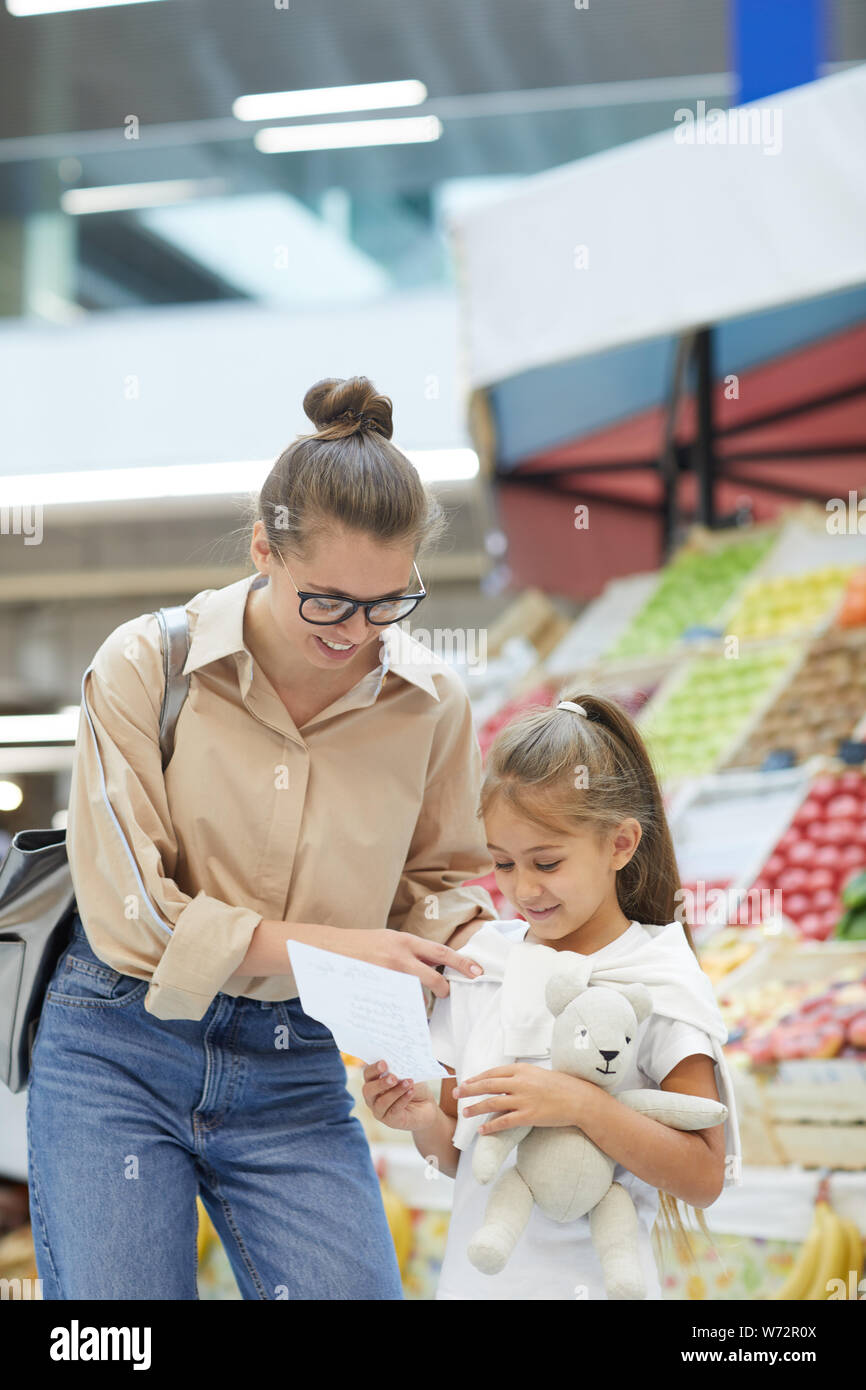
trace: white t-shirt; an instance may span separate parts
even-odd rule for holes
[[[535,1206],[504,1270],[492,1276],[473,1268],[465,1253],[470,1239],[482,1224],[491,1186],[478,1184],[471,1173],[474,1143],[461,1152],[453,1191],[452,1214],[436,1298],[468,1300],[606,1300],[601,1267],[591,1241],[588,1215],[572,1222],[554,1222]],[[652,1014],[639,1025],[638,1044],[621,1084],[623,1090],[641,1088],[656,1089],[679,1061],[692,1054],[715,1055],[707,1033],[676,1020]],[[639,1256],[649,1300],[662,1297],[650,1236],[658,1209],[658,1191],[617,1164],[613,1178],[631,1193],[639,1222]],[[456,1030],[449,997],[436,999],[430,1023],[434,1056],[461,1074],[461,1056],[472,1020],[464,1017]],[[590,956],[598,964],[651,939],[649,934],[635,921],[621,936]],[[528,930],[528,923],[516,920],[492,923],[512,940],[521,941]],[[517,1058],[550,1069],[550,1057]],[[516,1145],[506,1158],[500,1172],[516,1163]],[[471,990],[464,992],[466,999],[483,997]]]

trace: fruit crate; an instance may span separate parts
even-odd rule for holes
[[[851,577],[839,607],[834,614],[833,622],[834,628],[844,631],[866,628],[866,562],[855,570]]]
[[[831,1083],[816,1078],[813,1069],[810,1080],[780,1082],[738,1066],[731,1068],[737,1107],[743,1162],[751,1166],[796,1165],[806,1168],[866,1171],[866,1065],[844,1059],[836,1064],[837,1077]],[[849,1068],[847,1081],[838,1078],[838,1069]],[[800,1064],[792,1062],[780,1065],[793,1068]]]
[[[789,639],[758,643],[742,649],[737,657],[727,657],[725,644],[719,641],[694,653],[673,668],[640,714],[638,721],[662,780],[669,787],[717,770],[782,688],[801,655],[800,645]]]
[[[736,635],[742,643],[786,636],[805,636],[826,631],[832,625],[833,617],[840,606],[850,579],[857,569],[857,565],[829,564],[817,569],[782,575],[754,574],[723,612],[721,621],[725,634]]]
[[[755,857],[749,868],[733,886],[740,892],[779,894],[778,911],[772,912],[794,936],[831,944],[833,930],[842,914],[841,890],[850,876],[866,868],[866,766],[853,768],[836,759],[817,756],[802,766],[807,775],[800,800],[781,834],[777,834],[770,845],[756,845]]]
[[[737,593],[731,596],[720,617],[725,632],[737,633],[745,640],[761,640],[778,634],[804,635],[824,632],[830,628],[843,602],[848,583],[866,564],[866,535],[856,532],[837,536],[828,530],[828,512],[812,503],[805,504],[786,513],[774,543],[765,553]],[[807,596],[809,588],[821,580],[822,575],[827,584],[823,598],[798,620],[784,625],[780,622],[785,605],[798,590]],[[757,606],[758,624],[743,623],[743,603],[752,596]]]
[[[537,589],[527,589],[514,599],[505,612],[489,625],[487,632],[487,653],[490,658],[498,658],[503,652],[508,641],[516,637],[524,639],[532,644],[540,658],[546,659],[562,639],[569,625],[568,621],[545,593]]]
[[[845,534],[834,534],[828,528],[829,515],[826,508],[805,502],[801,507],[787,512],[775,543],[756,569],[753,576],[770,578],[801,574],[833,565],[866,566],[866,534],[851,529]]]
[[[820,634],[804,648],[802,659],[790,673],[789,680],[740,741],[725,764],[727,768],[758,767],[767,755],[776,750],[789,750],[798,762],[818,754],[835,756],[842,740],[853,738],[866,713],[866,629],[833,630]]]
[[[667,652],[679,645],[685,633],[693,626],[717,628],[719,616],[776,542],[779,533],[778,522],[744,528],[740,533],[709,531],[702,527],[694,527],[686,542],[661,572],[660,582],[627,627],[601,653],[607,662]]]
[[[546,673],[554,680],[568,679],[575,671],[584,670],[597,660],[605,650],[629,624],[637,612],[644,606],[659,583],[661,571],[642,573],[609,582],[601,594],[585,608],[549,655],[545,663]]]
[[[744,1163],[752,1165],[796,1164],[804,1167],[866,1170],[866,1057],[812,1056],[756,1063],[729,1043],[727,1051],[735,1093]],[[726,1018],[741,1005],[748,1012],[762,996],[771,1011],[763,1026],[778,1025],[808,997],[820,998],[821,992],[844,999],[844,990],[866,991],[866,950],[860,943],[804,943],[781,939],[764,944],[745,964],[725,978],[717,990]],[[822,1051],[822,1038],[815,1023],[815,1053]]]

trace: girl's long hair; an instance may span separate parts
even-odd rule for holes
[[[556,698],[579,704],[587,714],[547,706],[526,711],[500,731],[487,754],[478,814],[486,818],[494,802],[505,803],[517,816],[556,834],[593,826],[598,833],[607,833],[629,816],[641,825],[641,837],[631,861],[617,872],[616,888],[619,905],[628,918],[642,924],[666,924],[678,919],[691,950],[696,951],[689,927],[679,914],[680,878],[660,786],[649,754],[632,717],[614,700],[577,689],[563,689]],[[676,1199],[667,1192],[659,1192],[660,1232],[682,1253],[695,1257]],[[691,1209],[703,1234],[711,1240],[702,1209]]]

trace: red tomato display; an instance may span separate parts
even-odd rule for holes
[[[809,897],[801,893],[783,894],[782,910],[785,915],[796,921],[809,911],[811,906],[811,901]]]
[[[828,819],[825,825],[825,843],[836,844],[841,846],[854,843],[856,838],[856,824],[852,819]]]
[[[787,852],[787,860],[790,865],[801,865],[812,864],[815,850],[814,843],[808,840],[801,839],[791,845]]]
[[[832,889],[836,883],[837,876],[833,871],[826,867],[815,867],[808,876],[808,880],[806,886],[807,890],[813,892],[819,889],[830,888]]]
[[[831,936],[842,914],[841,888],[846,881],[866,869],[866,774],[852,769],[836,774],[822,774],[814,779],[806,797],[767,860],[752,888],[778,890],[782,896],[781,910],[806,940],[824,940]],[[798,1046],[795,1037],[790,1046]]]
[[[842,850],[836,845],[823,845],[816,848],[813,861],[816,867],[829,867],[837,876],[841,869],[840,857]]]
[[[809,790],[810,799],[821,802],[826,802],[838,792],[838,780],[832,773],[816,777]]]
[[[835,796],[826,803],[826,815],[834,819],[848,819],[857,820],[863,813],[863,803],[860,798],[849,793]]]
[[[815,891],[811,894],[811,901],[813,910],[817,912],[826,914],[834,907],[837,901],[837,893],[831,888],[822,888]]]
[[[809,874],[806,868],[798,866],[785,869],[779,876],[777,882],[777,886],[783,893],[800,892],[808,886]]]

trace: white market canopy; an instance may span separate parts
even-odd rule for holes
[[[866,283],[866,65],[862,65],[732,111],[715,110],[709,103],[672,112],[672,129],[527,179],[519,193],[475,209],[454,222],[463,302],[464,367],[471,387],[489,386],[523,371],[777,307]]]

